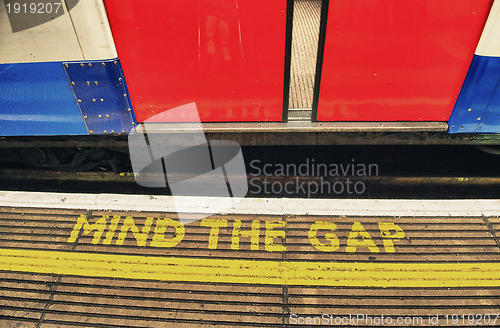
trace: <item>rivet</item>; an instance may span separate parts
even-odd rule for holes
[[[95,132],[91,130],[91,131],[88,132],[91,134],[93,134]]]
[[[92,99],[93,102],[96,102],[96,99]]]
[[[104,99],[102,98],[99,100],[102,102],[104,102]]]
[[[472,111],[472,108],[469,108],[468,110],[469,112]]]
[[[113,130],[111,130],[111,133],[115,133],[115,131]]]
[[[132,125],[135,125],[134,121],[133,123],[132,121]]]
[[[75,82],[71,82],[72,86],[73,85],[77,84]]]
[[[117,65],[119,63],[116,61],[114,61],[114,64]]]
[[[133,110],[130,108],[129,107],[127,111],[130,112]]]
[[[67,64],[63,64],[66,66],[64,67],[69,67],[69,65]]]
[[[91,67],[93,66],[92,63],[89,63],[88,66]]]
[[[119,77],[118,81],[122,81],[124,79],[120,78]]]
[[[481,120],[480,116],[479,118],[478,116],[477,120]]]
[[[125,133],[127,131],[123,130],[122,129],[122,133]]]
[[[96,86],[97,85],[100,83],[97,81],[94,82]]]
[[[103,62],[102,65],[103,66],[105,66],[107,64]]]
[[[86,66],[82,63],[79,65],[82,67]]]
[[[102,115],[98,115],[99,118],[102,118]]]
[[[87,85],[90,85],[91,84],[88,80],[87,83]]]
[[[127,94],[124,94],[124,97],[127,97]]]
[[[84,115],[84,119],[87,119],[89,117],[85,116]]]
[[[109,118],[111,116],[107,115],[106,114],[106,118]]]
[[[107,133],[107,130],[102,131],[105,133]]]
[[[80,103],[83,101],[80,99],[78,99],[77,102]]]

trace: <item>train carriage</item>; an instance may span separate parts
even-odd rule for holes
[[[324,1],[306,1],[304,16],[312,16],[316,7],[319,26],[309,25],[294,10],[294,0],[185,0],[79,0],[4,0],[0,8],[0,145],[5,148],[96,147],[101,149],[126,146],[126,135],[145,122],[162,124],[168,121],[185,122],[178,127],[189,132],[189,123],[197,120],[188,116],[161,115],[169,110],[195,102],[206,134],[213,139],[231,139],[245,145],[418,144],[455,144],[500,145],[500,2],[491,0],[362,1],[358,0]],[[308,30],[309,39],[295,34],[294,27]],[[314,58],[300,53],[313,48]],[[177,132],[170,137],[182,139]]]

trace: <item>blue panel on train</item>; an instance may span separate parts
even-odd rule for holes
[[[107,60],[105,61],[69,62],[64,64],[70,84],[76,97],[88,129],[90,134],[115,134],[119,133],[130,132],[136,123],[120,63],[118,60]]]
[[[450,133],[500,133],[500,57],[491,57],[475,55],[450,119],[448,123]]]
[[[85,124],[64,70],[60,62],[51,62],[49,63],[30,63],[0,64],[0,136],[45,135],[84,135],[88,134]]]
[[[479,125],[477,132],[490,133],[500,133],[500,84],[497,84],[497,87],[491,99]]]

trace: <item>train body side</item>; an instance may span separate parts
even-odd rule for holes
[[[128,134],[137,124],[160,117],[162,112],[195,101],[203,122],[245,122],[251,125],[285,123],[288,113],[289,58],[293,0],[186,0],[181,3],[173,0],[84,0],[62,5],[59,13],[49,13],[30,24],[31,16],[13,13],[6,3],[0,5],[0,136],[34,136],[109,135]],[[312,121],[335,122],[422,122],[427,121],[449,123],[448,133],[500,134],[500,0],[468,0],[458,5],[450,0],[426,0],[418,3],[404,2],[390,7],[390,1],[377,0],[366,6],[363,1],[342,1],[325,5],[320,40],[320,59]],[[190,118],[180,117],[175,121],[188,122]]]

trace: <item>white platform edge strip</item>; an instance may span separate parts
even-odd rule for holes
[[[217,197],[175,197],[167,196],[108,194],[49,193],[34,192],[0,191],[0,206],[37,208],[60,209],[104,210],[117,211],[133,211],[195,213],[246,214],[278,215],[382,216],[403,217],[461,217],[500,216],[500,200],[487,199],[475,200],[434,200],[362,199],[301,199],[279,198],[247,198],[233,199]]]

